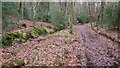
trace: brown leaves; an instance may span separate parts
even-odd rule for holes
[[[45,65],[50,66],[54,66],[68,65],[72,66],[79,65],[86,65],[87,61],[86,54],[89,56],[87,57],[91,60],[88,62],[96,63],[98,65],[110,65],[113,61],[114,58],[113,57],[115,56],[117,60],[117,57],[119,57],[117,53],[118,50],[116,49],[118,48],[116,44],[115,46],[114,43],[107,39],[94,32],[90,29],[87,29],[87,27],[83,26],[83,28],[81,26],[77,25],[75,25],[74,28],[74,34],[70,34],[68,29],[62,30],[51,35],[46,36],[42,37],[43,36],[36,38],[32,39],[32,38],[27,41],[27,42],[20,44],[15,44],[14,46],[6,48],[2,48],[4,49],[2,50],[6,52],[3,52],[3,58],[1,59],[3,62],[7,62],[8,60],[17,58],[20,59],[24,60],[26,66],[27,65],[40,65],[44,64],[43,66]],[[83,35],[78,31],[79,29],[83,31],[82,32]],[[81,40],[85,40],[83,41],[81,43]],[[80,29],[81,27],[82,29]]]
[[[75,36],[76,35],[73,35],[69,34],[69,30],[67,28],[66,30],[62,30],[52,35],[50,35],[45,37],[41,37],[33,39],[30,39],[26,42],[18,45],[16,44],[13,46],[9,48],[10,47],[3,49],[7,51],[8,51],[12,50],[11,51],[17,55],[15,56],[16,55],[11,55],[15,57],[15,58],[24,59],[25,64],[28,65],[40,65],[44,64],[48,66],[51,65],[53,66],[54,65],[60,66],[64,64],[63,63],[66,65],[78,64],[77,61],[77,57],[74,56],[76,55],[80,52],[78,52],[79,43],[74,43],[76,42],[76,38],[79,38],[77,37],[76,37],[78,34]],[[59,61],[54,64],[53,64],[55,60],[60,60],[60,63]],[[7,59],[5,58],[3,59],[1,59],[7,61]],[[7,53],[3,53],[5,54],[6,57],[7,55]],[[8,58],[12,58],[14,57],[10,57]]]

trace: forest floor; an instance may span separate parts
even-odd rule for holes
[[[118,55],[119,51],[118,43],[112,41],[98,34],[92,30],[92,28],[87,25],[78,25],[80,24],[72,26],[74,30],[73,34],[71,34],[69,33],[69,29],[62,30],[51,35],[45,36],[46,37],[41,37],[33,39],[30,39],[26,42],[21,44],[17,44],[10,47],[1,48],[0,51],[2,51],[2,57],[0,57],[0,61],[1,63],[9,61],[9,60],[18,59],[24,60],[26,66],[33,65],[39,65],[39,66],[44,64],[48,66],[58,66],[62,65],[69,66],[74,66],[78,65],[83,66],[95,65],[100,66],[107,66],[116,65],[120,64],[120,56]]]
[[[119,39],[118,34],[119,34],[118,30],[114,28],[115,29],[111,28],[113,29],[103,27],[103,28],[98,27],[98,29],[97,31],[97,27],[93,26],[92,28],[98,32],[99,34],[99,32],[107,35],[115,39]],[[90,27],[90,24],[88,24],[86,25]]]
[[[119,47],[118,43],[111,41],[111,40],[104,37],[93,31],[91,27],[87,24],[87,25],[80,26],[80,30],[81,34],[80,32],[81,36],[80,34],[82,41],[81,39],[82,43],[81,48],[85,49],[84,50],[84,52],[86,56],[87,61],[86,64],[86,65],[90,66],[88,65],[103,66],[108,66],[119,65],[120,63],[119,48]]]

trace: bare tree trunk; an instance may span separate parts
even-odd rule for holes
[[[100,3],[97,3],[97,5],[96,9],[97,7],[96,12],[97,15],[96,18],[97,16],[96,21],[97,21],[96,23],[97,31],[99,29],[99,25],[101,12],[100,9],[101,11],[100,7],[97,6],[100,6]]]
[[[49,22],[48,15],[49,17],[48,13],[49,15],[48,11],[49,13],[49,8],[50,4],[51,3],[47,2],[47,20],[45,21]]]
[[[67,1],[66,4],[66,10],[65,10],[68,15],[68,12],[69,8],[68,10],[69,6],[68,8],[69,3]]]
[[[19,3],[18,13],[21,13],[22,2]]]
[[[38,13],[36,13],[38,9],[39,3],[41,2],[35,2],[33,5],[33,20],[35,25],[35,21],[36,15]]]
[[[89,12],[90,22],[91,28],[92,26],[92,19],[91,8],[91,3],[89,1],[88,6],[89,4]]]
[[[120,2],[119,0],[118,7],[118,38],[120,38]]]
[[[68,13],[69,11],[69,23],[70,29],[70,33],[73,34],[73,28],[74,16],[74,2],[69,2],[68,7],[69,5],[68,9],[69,7]]]
[[[92,2],[91,10],[92,18],[92,23],[91,23],[93,27],[95,24],[95,2]]]
[[[118,7],[118,30],[120,30],[120,2],[119,0]]]
[[[36,12],[36,4],[37,6],[36,1],[33,5],[33,21],[35,22]],[[35,23],[34,23],[34,24],[35,24]]]
[[[103,29],[103,19],[104,15],[103,17],[104,14],[104,10],[103,12],[104,8],[104,2],[101,2],[101,25]]]
[[[24,2],[21,3],[22,5],[21,4],[22,8],[22,18],[21,18],[23,21],[24,17]]]

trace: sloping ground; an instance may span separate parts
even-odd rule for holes
[[[112,37],[117,39],[118,37],[118,31],[117,30],[107,29],[101,29],[100,31],[107,34],[108,35]]]
[[[24,60],[26,66],[28,66],[33,65],[31,66],[40,65],[44,65],[44,64],[48,66],[60,66],[64,65],[68,66],[74,66],[78,65],[83,66],[112,66],[119,65],[120,63],[120,57],[118,53],[120,52],[119,49],[119,44],[112,41],[94,32],[91,27],[89,27],[86,25],[75,25],[73,29],[74,29],[73,35],[69,34],[69,30],[68,29],[62,30],[54,34],[48,36],[36,38],[34,39],[30,39],[26,42],[22,44],[17,44],[11,47],[1,48],[0,51],[2,51],[0,59],[1,63],[9,61],[9,60],[18,59]]]
[[[86,65],[89,66],[93,65],[96,66],[111,66],[118,65],[120,64],[119,47],[118,43],[116,43],[98,34],[93,31],[91,27],[89,27],[86,25],[82,25],[81,27],[80,25],[81,38],[82,44],[81,48],[83,48],[83,52],[85,53],[86,59]]]
[[[77,65],[81,65],[78,59],[78,56],[80,51],[79,47],[80,43],[79,36],[77,32],[78,31],[75,31],[73,35],[69,34],[69,30],[67,29],[63,30],[62,30],[52,35],[47,36],[45,37],[41,37],[33,39],[26,40],[28,41],[26,42],[21,44],[17,44],[10,47],[2,48],[0,50],[2,50],[2,57],[0,58],[0,62],[4,63],[5,62],[10,61],[8,60],[19,59],[24,60],[25,64],[26,65],[30,66],[31,65],[39,65],[39,66],[44,64],[48,66],[52,66],[54,65],[56,66],[67,65],[73,66]],[[75,29],[76,30],[76,26]]]
[[[118,39],[119,41],[118,35],[118,31],[116,29],[104,28],[99,28],[99,30],[96,29],[98,28],[94,26],[93,29],[97,31],[98,33],[107,34],[105,35],[109,36],[114,39]],[[88,24],[86,25],[90,27],[90,24]]]
[[[35,22],[28,20],[20,20],[17,24],[21,25],[20,26],[20,28],[16,28],[11,30],[12,33],[14,31],[15,32],[19,30],[27,30],[32,26],[44,26],[50,28],[54,28],[56,26],[54,26],[50,23],[45,22],[41,22],[35,21]]]
[[[52,26],[50,27],[54,26],[49,23],[45,22],[41,22],[35,21],[35,22],[28,20],[20,20],[19,23],[22,24],[26,24],[27,27],[34,26],[39,26],[37,25],[46,26]]]
[[[10,46],[14,44],[15,43],[22,43],[26,42],[29,38],[35,38],[41,36],[45,36],[49,34],[55,33],[55,32],[60,30],[55,26],[50,23],[45,22],[41,22],[35,21],[35,22],[27,20],[21,20],[19,23],[22,25],[20,26],[21,28],[13,30],[12,31],[3,33],[3,37],[2,40],[3,46]],[[24,27],[25,26],[27,27]]]

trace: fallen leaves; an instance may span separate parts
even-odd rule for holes
[[[77,61],[78,60],[76,56],[75,58],[75,55],[79,54],[78,49],[80,43],[75,43],[76,38],[78,38],[77,35],[72,35],[70,34],[68,29],[64,29],[66,30],[62,30],[54,34],[46,36],[47,37],[42,37],[42,36],[38,38],[32,39],[32,38],[28,40],[27,41],[27,42],[20,44],[15,44],[14,46],[6,48],[3,49],[6,51],[12,51],[12,53],[16,54],[11,56],[8,58],[15,59],[13,58],[23,59],[25,63],[26,67],[28,64],[29,66],[32,65],[43,65],[44,67],[44,64],[48,66],[50,66],[57,65],[55,66],[67,65],[78,64]],[[5,58],[1,60],[5,60],[2,62],[7,62],[8,60],[7,58]],[[7,53],[4,53],[5,56],[7,56]],[[55,60],[61,60],[56,62],[55,61]]]
[[[2,53],[3,57],[3,58],[0,59],[1,61],[0,63],[6,62],[13,59],[17,58],[18,59],[24,60],[25,64],[25,66],[61,66],[74,66],[79,65],[84,66],[88,63],[88,59],[90,60],[89,62],[95,65],[113,65],[111,64],[115,62],[113,59],[118,59],[119,55],[118,54],[118,45],[107,39],[101,36],[90,29],[90,26],[89,29],[85,26],[75,25],[73,29],[75,30],[73,34],[70,34],[68,29],[62,30],[51,35],[44,36],[41,36],[37,38],[27,40],[27,42],[20,44],[14,44],[14,46],[3,48],[2,52],[3,50],[4,52]],[[88,58],[87,60],[86,55],[87,53]],[[81,31],[78,31],[79,30]],[[7,57],[9,58],[6,58]]]

